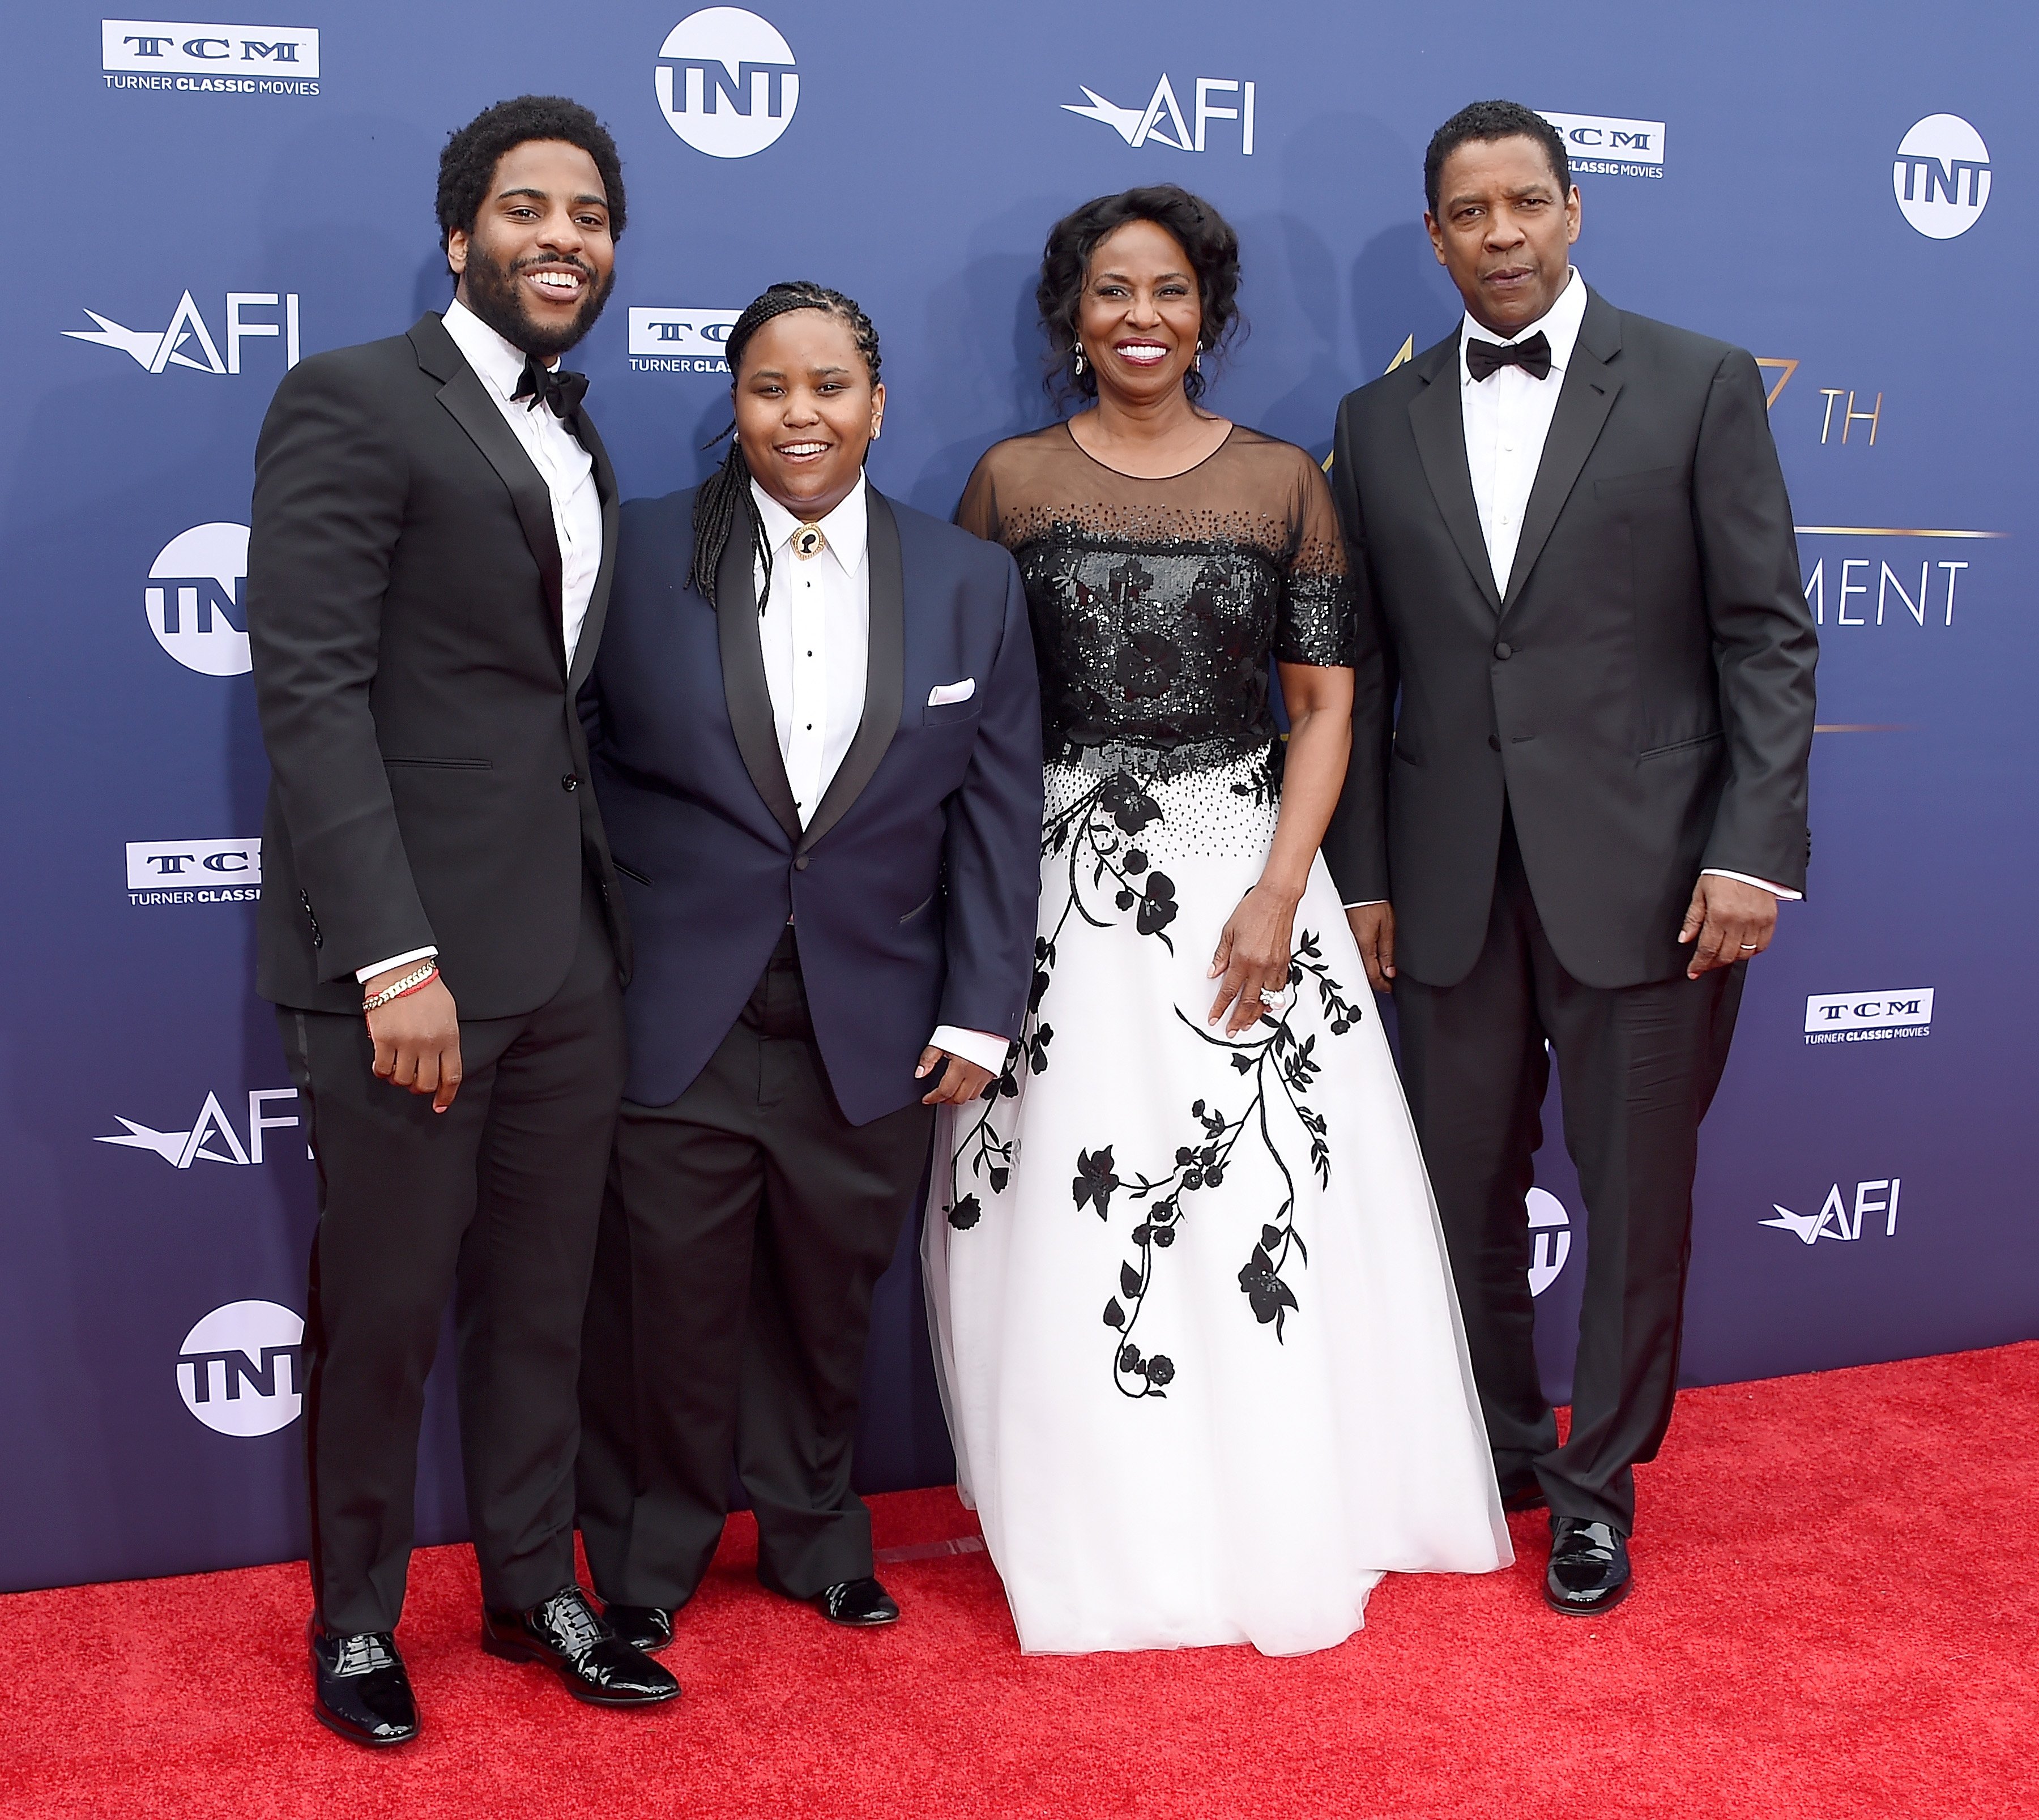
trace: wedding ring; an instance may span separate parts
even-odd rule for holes
[[[1280,994],[1263,988],[1259,994],[1261,1003],[1265,1006],[1274,1006],[1280,1002]]]
[[[1746,943],[1740,945],[1742,951],[1752,951],[1756,950],[1759,945],[1753,943]]]

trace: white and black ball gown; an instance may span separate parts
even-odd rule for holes
[[[995,446],[972,475],[959,521],[1012,549],[1025,577],[1041,664],[1048,755],[1036,976],[1022,1042],[994,1091],[945,1124],[924,1242],[930,1309],[963,1496],[977,1508],[1026,1651],[1071,1652],[1250,1642],[1270,1655],[1328,1647],[1360,1629],[1369,1593],[1386,1572],[1489,1572],[1512,1559],[1433,1203],[1402,1093],[1337,893],[1319,858],[1297,916],[1289,991],[1236,1041],[1206,1024],[1215,987],[1206,973],[1225,923],[1263,869],[1279,806],[1279,747],[1268,702],[1268,662],[1347,663],[1353,605],[1327,485],[1304,452],[1240,427],[1198,468],[1164,481],[1130,478],[1097,464],[1061,425]]]

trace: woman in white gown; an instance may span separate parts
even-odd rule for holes
[[[926,1230],[928,1289],[963,1491],[978,1510],[1026,1651],[1060,1652],[1249,1642],[1270,1655],[1322,1649],[1351,1635],[1384,1572],[1488,1572],[1511,1558],[1428,1181],[1353,938],[1317,848],[1338,791],[1350,738],[1352,597],[1324,479],[1305,453],[1198,409],[1198,358],[1232,323],[1236,241],[1209,206],[1169,185],[1087,204],[1051,234],[1038,296],[1053,347],[1094,409],[989,450],[970,480],[959,521],[1012,549],[1026,578],[1041,664],[1048,756],[1037,976],[1023,1041],[994,1090],[954,1118]],[[1285,764],[1266,696],[1271,654],[1293,725]]]

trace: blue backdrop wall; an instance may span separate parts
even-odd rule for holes
[[[1457,305],[1421,231],[1420,158],[1430,130],[1466,100],[1504,93],[1562,116],[1585,203],[1580,267],[1615,302],[1744,344],[1764,362],[1822,643],[1812,889],[1752,976],[1737,1048],[1704,1143],[1686,1371],[1700,1383],[1992,1344],[2039,1333],[2031,1115],[2034,592],[2027,561],[2033,363],[2022,355],[2039,270],[2027,229],[2039,16],[2014,5],[1585,3],[1534,17],[1490,4],[1175,3],[1124,31],[1073,0],[1014,6],[758,0],[759,13],[665,1],[260,1],[267,25],[121,21],[50,0],[10,27],[17,210],[0,504],[6,650],[0,733],[7,984],[0,1022],[0,1587],[161,1573],[287,1557],[302,1551],[295,1360],[313,1184],[271,1022],[250,989],[264,772],[238,603],[254,437],[275,381],[301,354],[394,332],[448,296],[431,209],[443,135],[488,102],[536,88],[585,100],[621,141],[632,203],[617,295],[578,360],[628,495],[689,483],[727,416],[717,328],[769,281],[812,275],[859,296],[884,335],[891,405],[874,477],[891,492],[944,514],[987,443],[1045,419],[1030,294],[1045,228],[1089,195],[1168,179],[1209,196],[1240,229],[1251,332],[1213,395],[1218,409],[1324,453],[1338,396],[1449,330]],[[950,1470],[909,1258],[885,1284],[860,1464],[868,1487],[940,1481]],[[1580,1270],[1578,1188],[1553,1139],[1536,1201],[1546,1366],[1562,1393]],[[453,1410],[432,1401],[420,1497],[427,1538],[460,1533]]]

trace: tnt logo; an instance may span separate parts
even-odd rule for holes
[[[1569,1214],[1562,1202],[1547,1191],[1540,1187],[1531,1188],[1525,1200],[1532,1242],[1529,1284],[1532,1295],[1540,1295],[1555,1282],[1567,1261],[1571,1246]]]
[[[250,1299],[230,1302],[204,1316],[188,1333],[179,1351],[176,1368],[178,1390],[192,1415],[215,1432],[243,1438],[275,1433],[298,1419],[302,1406],[302,1318],[271,1301]]]
[[[1991,193],[1992,169],[1988,150],[1974,127],[1961,116],[1944,113],[1927,116],[1914,125],[1900,140],[1893,168],[1893,193],[1900,210],[1910,226],[1926,237],[1944,241],[1966,232],[1979,219]]]
[[[1200,154],[1213,148],[1209,131],[1213,122],[1237,123],[1241,155],[1251,155],[1254,150],[1257,85],[1251,80],[1199,77],[1194,79],[1191,110],[1187,117],[1170,78],[1164,72],[1145,107],[1119,107],[1085,85],[1078,84],[1088,104],[1061,104],[1064,111],[1107,125],[1134,150],[1152,144]]]
[[[1773,1216],[1759,1223],[1789,1232],[1809,1247],[1822,1238],[1852,1242],[1862,1238],[1866,1215],[1882,1215],[1884,1236],[1895,1238],[1901,1187],[1900,1177],[1862,1181],[1855,1185],[1851,1205],[1843,1196],[1837,1182],[1832,1185],[1817,1215],[1802,1215],[1773,1203]]]
[[[231,522],[213,522],[187,529],[164,547],[151,566],[143,593],[145,611],[150,631],[162,649],[185,668],[207,675],[230,677],[252,669],[250,646],[237,593],[246,574],[249,529]]]
[[[662,44],[654,82],[660,108],[671,129],[689,145],[709,156],[730,159],[755,155],[774,143],[790,125],[799,100],[799,81],[792,49],[782,35],[765,19],[740,8],[716,6],[689,14],[673,28]]]

